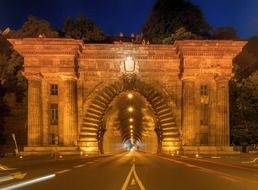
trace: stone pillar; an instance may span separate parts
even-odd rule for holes
[[[195,145],[195,135],[196,135],[194,123],[194,114],[196,110],[195,109],[195,98],[194,94],[195,94],[194,82],[194,78],[185,78],[187,79],[183,79],[183,109],[182,119],[183,137],[183,145]]]
[[[78,122],[77,121],[77,83],[75,78],[69,77],[70,78],[66,77],[65,78],[63,82],[63,91],[62,89],[63,95],[63,142],[64,146],[72,146],[76,145],[77,141]]]
[[[48,84],[46,80],[42,80],[42,120],[42,130],[43,142],[43,146],[48,146],[49,142],[49,125],[48,127],[49,122],[48,115],[49,115],[48,111]]]
[[[41,77],[37,76],[30,78],[27,75],[28,81],[28,146],[41,146],[42,142],[42,99],[41,94],[42,96],[41,85]]]
[[[219,146],[229,146],[229,137],[230,133],[229,124],[229,97],[228,93],[229,93],[228,83],[228,79],[222,78],[218,78],[216,81],[216,105],[217,109],[216,130],[216,145]]]

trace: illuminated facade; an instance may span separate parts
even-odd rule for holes
[[[246,42],[234,41],[210,41],[194,40],[178,41],[172,45],[140,45],[127,43],[115,44],[85,44],[79,40],[68,39],[33,38],[29,39],[21,39],[9,40],[17,51],[24,57],[25,76],[28,80],[28,146],[25,151],[49,150],[53,147],[58,147],[58,150],[80,150],[90,153],[96,153],[103,152],[105,132],[107,124],[106,113],[115,98],[126,92],[131,92],[139,94],[143,97],[153,113],[157,150],[164,152],[171,152],[182,146],[185,153],[193,153],[198,150],[202,154],[216,151],[227,152],[231,150],[229,146],[229,115],[228,82],[232,75],[232,60],[241,50]],[[121,142],[130,137],[124,131]]]

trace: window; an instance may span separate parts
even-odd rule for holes
[[[200,133],[200,145],[208,145],[208,133]]]
[[[50,124],[53,125],[57,125],[58,123],[58,104],[50,104],[50,111],[49,109],[50,117]]]
[[[58,95],[58,85],[56,84],[51,84],[50,87],[50,95]]]
[[[206,85],[201,85],[200,94],[200,95],[205,96],[209,95],[208,94],[208,86]]]
[[[201,102],[200,113],[200,124],[203,125],[208,125],[208,104],[202,103]]]
[[[54,133],[51,133],[50,136],[50,144],[54,145],[58,145],[58,135]]]

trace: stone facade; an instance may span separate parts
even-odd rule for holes
[[[35,150],[35,147],[49,147],[54,146],[71,148],[78,147],[83,151],[96,153],[100,151],[101,138],[104,134],[103,129],[103,119],[108,106],[116,96],[125,91],[134,90],[142,94],[151,105],[156,115],[156,129],[158,137],[159,150],[166,152],[180,146],[189,152],[202,149],[206,151],[213,150],[228,150],[229,142],[229,115],[228,82],[232,76],[232,59],[239,53],[246,42],[238,41],[212,41],[192,40],[178,41],[171,45],[140,45],[127,43],[115,44],[84,44],[81,40],[65,39],[37,38],[31,39],[13,39],[9,40],[17,51],[24,57],[24,74],[28,80],[28,149]],[[123,65],[128,57],[132,60],[129,64],[135,68],[131,70]]]

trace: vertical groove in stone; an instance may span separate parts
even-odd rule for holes
[[[63,133],[64,138],[63,141],[65,146],[73,146],[76,144],[77,140],[77,109],[76,111],[77,107],[76,88],[76,81],[72,80],[65,80],[64,83],[65,83],[64,88],[64,111],[64,116],[63,120],[64,120],[63,130],[64,134]]]
[[[216,130],[216,145],[221,146],[228,146],[229,144],[229,114],[228,95],[228,81],[226,80],[218,80],[217,83],[217,111]]]
[[[29,80],[28,91],[28,146],[40,146],[41,144],[42,116],[41,87],[41,81],[39,80]]]
[[[184,145],[192,145],[196,142],[194,142],[195,137],[194,120],[194,106],[195,102],[194,95],[194,81],[190,80],[184,80],[183,83],[183,125],[183,137]]]

